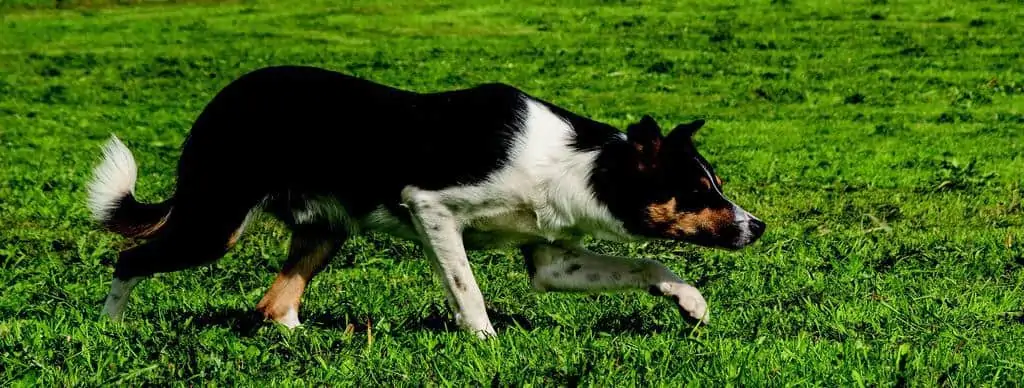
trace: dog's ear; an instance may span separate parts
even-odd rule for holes
[[[702,119],[698,119],[691,122],[678,125],[666,136],[666,142],[673,143],[690,140],[697,130],[699,130],[706,122]]]
[[[656,167],[657,158],[660,152],[664,138],[656,121],[648,115],[644,115],[639,122],[632,124],[627,127],[627,138],[634,148],[638,159],[638,169],[642,171]]]

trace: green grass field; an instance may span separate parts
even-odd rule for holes
[[[1024,26],[1024,6],[1014,1],[945,3],[887,0],[621,3],[613,1],[554,6],[542,2],[499,5],[410,1],[349,4],[309,1],[141,3],[5,0],[0,8],[0,386],[157,385],[357,385],[832,386],[1007,386],[1024,382]],[[483,343],[453,329],[440,287],[416,246],[376,235],[354,239],[310,287],[301,313],[306,327],[292,332],[254,318],[252,311],[282,262],[288,234],[268,216],[254,223],[238,247],[214,266],[155,277],[136,288],[123,325],[99,319],[117,251],[133,243],[97,230],[88,218],[83,191],[104,140],[114,132],[132,148],[141,167],[137,196],[151,202],[170,195],[179,145],[197,114],[220,87],[249,70],[275,64],[314,64],[419,92],[503,81],[579,113],[621,127],[649,112],[666,127],[700,116],[709,119],[697,142],[725,180],[727,194],[768,222],[768,232],[758,244],[736,253],[665,243],[621,245],[592,242],[593,250],[661,260],[701,287],[711,306],[712,325],[693,329],[668,303],[641,293],[599,295],[539,294],[529,290],[521,259],[513,250],[470,254],[500,337]]]

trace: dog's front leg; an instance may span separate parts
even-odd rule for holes
[[[496,334],[486,312],[483,297],[470,267],[463,243],[460,225],[450,210],[439,199],[436,193],[417,189],[411,186],[404,189],[402,193],[402,201],[411,213],[413,222],[422,242],[425,252],[432,264],[434,270],[444,285],[449,305],[454,311],[456,323],[462,328],[474,333],[479,337],[484,338]]]
[[[664,296],[672,299],[684,316],[699,320],[706,324],[709,320],[706,302],[699,290],[688,284],[657,260],[643,259],[635,259],[597,254],[589,251],[573,243],[558,243],[527,246],[522,248],[533,288],[542,291],[563,291],[594,292],[628,290],[634,289],[645,290],[656,296]]]

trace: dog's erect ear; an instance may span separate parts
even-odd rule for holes
[[[657,157],[661,149],[663,138],[660,128],[655,120],[648,115],[644,115],[639,122],[632,124],[627,127],[627,138],[637,152],[638,158],[638,169],[645,170],[652,168],[656,166]]]
[[[650,115],[644,115],[639,122],[632,124],[627,127],[627,136],[630,141],[634,143],[638,143],[642,144],[661,141],[662,137],[661,130],[656,121]]]
[[[705,124],[705,120],[701,119],[697,119],[689,123],[680,124],[673,129],[670,134],[678,136],[692,137],[695,132],[701,128]]]
[[[652,169],[657,165],[657,156],[662,150],[662,142],[665,138],[662,134],[662,127],[658,127],[654,119],[645,114],[636,124],[632,124],[626,128],[626,136],[633,145],[636,150],[637,162],[637,169],[641,171]]]
[[[695,132],[701,128],[706,122],[702,119],[698,119],[689,123],[681,124],[675,127],[666,138],[666,141],[674,143],[691,139]]]

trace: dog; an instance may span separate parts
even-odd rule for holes
[[[132,288],[147,277],[213,263],[236,244],[252,214],[261,210],[282,221],[292,232],[286,263],[256,307],[265,317],[290,328],[298,327],[300,301],[306,286],[350,237],[360,232],[381,232],[420,243],[446,293],[457,326],[482,338],[496,335],[467,257],[467,250],[517,247],[523,255],[531,287],[539,291],[605,292],[637,289],[671,299],[688,321],[708,323],[709,313],[702,294],[658,261],[600,255],[581,247],[584,236],[611,241],[670,240],[733,250],[753,244],[765,232],[765,223],[727,199],[714,169],[695,147],[692,138],[704,120],[680,124],[666,134],[648,114],[624,131],[570,112],[509,85],[496,83],[434,93],[410,92],[323,68],[302,66],[274,66],[248,72],[219,91],[198,116],[182,145],[173,197],[158,203],[140,203],[134,195],[138,168],[131,151],[113,135],[88,187],[88,208],[103,229],[146,242],[120,252],[102,314],[120,322]]]

